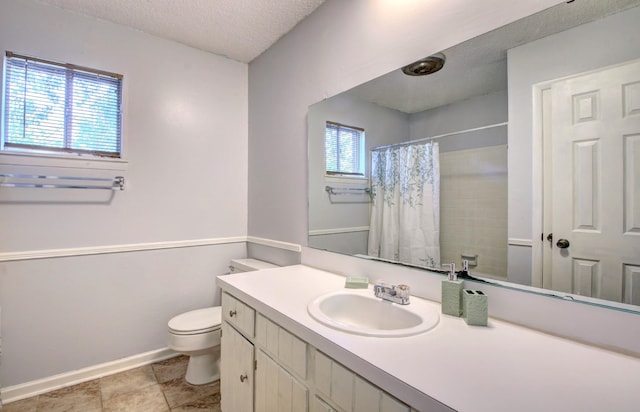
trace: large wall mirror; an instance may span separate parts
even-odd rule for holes
[[[445,263],[455,263],[459,269],[466,260],[472,275],[488,280],[540,288],[632,310],[640,306],[640,23],[640,0],[580,0],[561,4],[438,53],[409,70],[433,73],[409,76],[400,69],[310,106],[308,117],[309,176],[309,246],[364,258],[385,260],[419,267],[441,269]]]

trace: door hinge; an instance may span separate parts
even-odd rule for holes
[[[254,360],[254,370],[257,370],[257,360]]]

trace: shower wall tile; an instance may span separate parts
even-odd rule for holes
[[[440,190],[441,257],[442,263],[453,262],[460,266],[462,261],[461,253],[478,255],[478,266],[470,268],[473,272],[489,274],[506,278],[507,262],[507,147],[503,145],[441,153],[440,162],[441,185]]]

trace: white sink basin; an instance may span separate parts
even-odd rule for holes
[[[372,290],[350,290],[344,289],[320,296],[308,304],[308,312],[316,320],[330,327],[349,333],[368,336],[385,337],[399,337],[416,335],[428,331],[437,325],[440,317],[438,311],[426,302],[418,298],[412,297],[409,305],[401,305],[380,299],[374,296]]]

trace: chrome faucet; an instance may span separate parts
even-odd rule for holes
[[[456,281],[457,279],[457,274],[456,270],[455,263],[451,262],[453,263],[445,264],[441,265],[444,266],[449,266],[450,268],[450,270],[448,276],[448,280],[452,281]]]
[[[410,290],[409,286],[405,285],[389,285],[383,282],[377,282],[374,286],[374,293],[376,297],[396,303],[403,305],[409,305]]]

